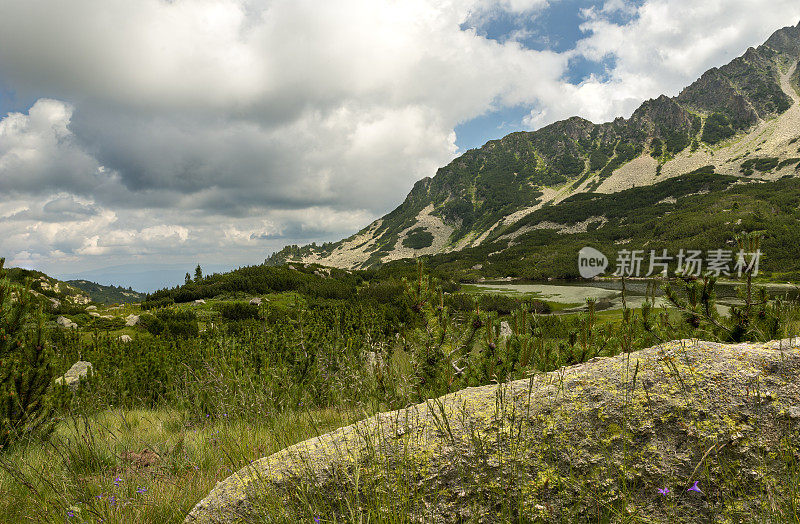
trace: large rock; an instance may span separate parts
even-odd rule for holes
[[[126,344],[132,342],[132,337],[126,334],[123,335],[119,337],[119,341]]]
[[[765,515],[768,499],[773,506],[764,522],[780,521],[779,512],[788,510],[785,493],[793,493],[790,465],[800,458],[800,349],[787,341],[762,344],[725,345],[705,342],[677,341],[627,355],[605,358],[506,384],[466,389],[410,408],[382,414],[295,445],[253,463],[218,484],[187,516],[186,523],[265,521],[291,521],[290,514],[324,513],[325,521],[347,521],[348,504],[356,500],[366,508],[380,508],[373,520],[403,515],[413,522],[582,522],[642,518],[650,522],[750,522],[753,515]],[[687,490],[696,480],[702,493]]]
[[[77,389],[81,379],[87,377],[89,373],[93,368],[92,363],[85,361],[78,361],[70,367],[70,368],[63,376],[56,379],[56,384],[64,384],[74,390]]]
[[[251,305],[255,305],[260,306],[262,303],[262,299],[258,297],[256,297],[251,299],[250,298],[249,304]]]
[[[125,318],[127,327],[132,327],[137,325],[140,321],[140,316],[134,314],[130,314]]]

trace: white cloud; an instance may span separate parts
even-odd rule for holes
[[[629,116],[643,100],[665,94],[673,96],[700,76],[707,69],[720,66],[741,55],[748,47],[760,45],[776,30],[787,25],[796,25],[800,19],[800,5],[794,0],[719,0],[700,2],[693,0],[648,0],[638,7],[623,0],[610,0],[599,9],[586,9],[587,21],[581,26],[588,36],[577,43],[574,55],[597,61],[612,58],[615,64],[608,78],[591,77],[576,87],[566,86],[560,97],[542,97],[541,104],[548,109],[543,115],[533,112],[526,122],[529,126],[534,127],[576,114],[585,116],[597,122],[610,120],[617,116]],[[608,16],[620,11],[635,17],[625,24],[613,22]]]
[[[644,98],[675,93],[709,66],[722,64],[767,37],[773,29],[800,18],[797,2],[648,0],[639,8],[624,0],[610,0],[587,12],[586,35],[574,51],[562,53],[524,49],[513,35],[500,43],[460,27],[465,21],[504,10],[530,20],[549,5],[546,0],[342,0],[336,3],[307,0],[191,0],[91,1],[5,0],[0,7],[0,86],[36,101],[26,113],[0,114],[0,235],[3,251],[26,263],[83,264],[88,260],[111,262],[147,254],[194,259],[199,253],[236,262],[257,261],[285,243],[337,238],[353,232],[403,200],[414,181],[433,174],[456,154],[454,127],[493,109],[524,104],[537,107],[525,123],[534,128],[577,113],[598,122],[631,112]],[[592,77],[576,87],[562,80],[571,58],[582,55],[591,59],[614,58],[616,64],[608,78]],[[634,18],[624,26],[610,20],[620,13]]]

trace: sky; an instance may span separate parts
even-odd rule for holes
[[[800,22],[800,4],[795,0],[310,0],[70,0],[0,0],[0,252],[9,265],[38,269],[55,276],[81,276],[126,286],[125,271],[172,267],[178,281],[198,263],[217,268],[257,264],[285,245],[340,240],[401,204],[416,180],[428,176],[463,152],[514,131],[533,130],[575,114],[598,123],[629,114],[643,101],[661,94],[674,95],[712,66],[719,66],[766,40],[773,30]],[[164,285],[162,280],[137,279],[140,290]]]

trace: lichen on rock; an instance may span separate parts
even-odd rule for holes
[[[784,500],[798,477],[797,465],[800,452],[800,348],[791,341],[730,345],[696,341],[675,341],[634,353],[603,358],[510,383],[465,389],[406,409],[381,414],[290,447],[255,462],[220,483],[187,515],[186,523],[283,521],[320,514],[343,521],[357,500],[375,521],[397,514],[412,522],[512,522],[520,520],[539,522],[616,520],[635,515],[656,522],[738,522],[757,514],[779,515],[783,510],[775,500]],[[700,492],[688,489],[697,481]]]

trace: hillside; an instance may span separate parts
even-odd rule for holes
[[[289,246],[267,259],[272,264],[300,261],[345,268],[363,268],[403,258],[454,252],[486,245],[520,230],[535,212],[550,207],[556,209],[569,199],[579,194],[619,195],[622,190],[652,186],[706,167],[705,171],[736,178],[738,183],[774,181],[788,175],[795,177],[800,167],[800,72],[796,66],[800,57],[800,25],[777,30],[766,42],[721,67],[711,69],[675,97],[664,96],[644,102],[628,119],[620,118],[598,125],[576,116],[532,132],[517,132],[468,151],[435,174],[416,183],[404,202],[393,211],[347,239],[318,246]]]
[[[29,282],[32,293],[43,303],[49,302],[49,307],[55,310],[64,307],[88,305],[93,299],[78,288],[48,276],[42,272],[17,268],[6,268],[5,275],[13,284],[24,285]]]
[[[144,294],[118,286],[107,286],[85,280],[68,280],[67,284],[86,293],[95,302],[104,304],[141,302],[145,298]]]

